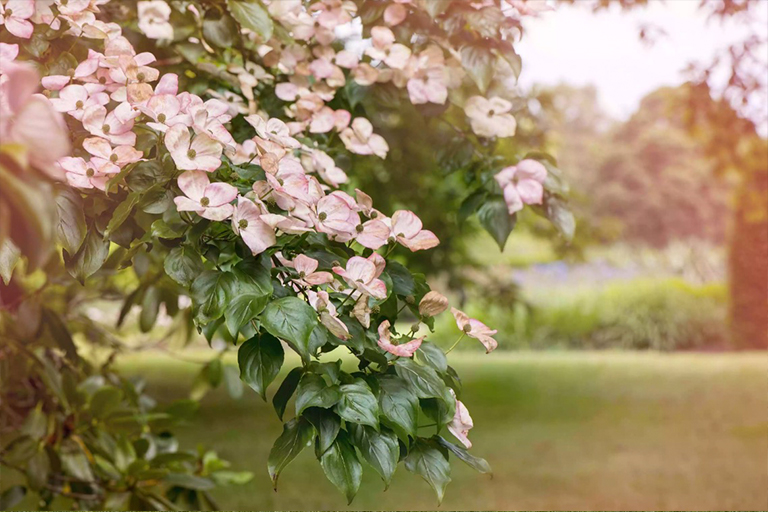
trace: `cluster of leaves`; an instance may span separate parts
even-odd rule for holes
[[[140,132],[136,145],[146,160],[128,165],[106,183],[106,194],[98,190],[78,191],[53,185],[31,171],[6,147],[0,177],[0,218],[14,221],[0,224],[3,323],[0,330],[11,357],[28,357],[26,365],[12,365],[26,383],[37,376],[45,385],[18,415],[26,426],[46,417],[46,430],[36,439],[28,433],[3,448],[3,456],[30,446],[45,456],[51,471],[33,474],[26,461],[20,468],[27,476],[29,487],[43,496],[68,496],[82,504],[110,507],[113,494],[133,508],[170,508],[181,503],[212,505],[207,492],[214,483],[244,480],[244,475],[228,473],[212,454],[192,456],[164,446],[165,426],[189,412],[190,402],[156,411],[136,387],[107,368],[92,368],[75,355],[72,332],[119,351],[123,349],[103,327],[80,312],[90,299],[113,299],[122,303],[118,327],[138,305],[140,331],[152,333],[162,310],[174,319],[174,327],[189,341],[196,327],[210,342],[216,337],[238,347],[239,378],[264,398],[285,362],[283,342],[300,356],[301,365],[291,370],[271,397],[278,417],[284,424],[283,434],[276,440],[267,464],[273,482],[301,450],[312,445],[325,474],[351,501],[360,484],[364,459],[388,485],[399,462],[431,484],[441,501],[450,476],[450,454],[482,472],[491,471],[487,463],[439,435],[454,418],[462,385],[441,348],[425,340],[411,360],[381,350],[377,328],[383,322],[417,322],[400,340],[411,339],[422,323],[432,330],[433,318],[421,314],[417,305],[430,289],[423,274],[413,272],[390,257],[396,243],[386,246],[386,265],[379,277],[387,287],[385,297],[365,299],[371,321],[358,322],[349,294],[331,290],[329,299],[349,333],[348,339],[332,334],[306,299],[308,290],[294,284],[300,276],[279,257],[291,259],[300,254],[318,260],[320,272],[343,266],[354,256],[370,257],[372,250],[335,241],[322,234],[278,235],[276,243],[256,257],[227,224],[176,211],[172,198],[181,195],[176,180],[180,173],[157,133],[147,129]],[[165,47],[140,36],[133,4],[113,2],[104,7],[102,16],[123,26],[138,50],[147,48],[182,77],[181,91],[242,95],[271,117],[283,117],[286,105],[276,98],[274,83],[264,79],[247,93],[230,69],[263,62],[258,47],[273,36],[289,42],[292,38],[259,1],[171,2],[174,39]],[[397,28],[399,40],[438,40],[455,49],[470,81],[460,95],[490,94],[504,89],[503,75],[517,78],[521,62],[506,34],[515,27],[515,20],[503,15],[498,4],[477,9],[457,0],[419,1],[420,11]],[[488,150],[491,143],[472,134],[462,115],[457,144],[438,158],[440,165],[462,173],[464,199],[458,215],[465,219],[474,213],[502,247],[515,224],[493,175],[511,163]],[[64,75],[87,55],[88,41],[40,29],[22,47],[23,56],[36,60],[48,75]],[[544,200],[539,210],[569,237],[574,225],[563,200],[568,191],[547,155],[533,155],[548,168]],[[330,105],[368,118],[366,96],[389,95],[392,105],[406,101],[404,92],[385,83],[362,87],[350,80]],[[58,303],[58,329],[45,328],[29,337],[19,336],[13,325],[38,325],[20,317],[31,294]],[[242,195],[266,175],[263,167],[226,161],[210,178],[235,186]],[[357,159],[350,157],[333,133],[296,137],[328,153],[355,179]],[[232,375],[218,358],[204,366],[193,394],[197,398]],[[357,6],[365,37],[382,16],[387,3],[365,0]],[[454,105],[429,105],[433,116],[449,123],[463,110]],[[342,347],[358,361],[357,371],[343,370],[335,349]],[[242,118],[233,119],[231,131],[240,144],[252,133]],[[112,419],[127,417],[136,429],[123,433]],[[69,122],[76,147],[86,135],[76,123]],[[45,379],[62,383],[59,395]],[[424,435],[423,427],[435,427],[437,435]],[[191,309],[182,308],[183,297],[191,298]],[[61,455],[72,452],[78,464]],[[293,418],[285,414],[293,400]]]

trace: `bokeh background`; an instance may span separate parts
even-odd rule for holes
[[[409,260],[465,311],[498,330],[499,349],[489,356],[468,342],[450,355],[464,381],[465,399],[476,426],[470,434],[476,455],[486,458],[495,470],[492,479],[455,464],[443,509],[762,509],[768,507],[768,325],[768,104],[766,100],[768,2],[706,1],[695,0],[590,2],[562,2],[527,25],[519,51],[525,65],[516,109],[519,126],[515,140],[494,149],[499,156],[515,156],[528,147],[540,146],[556,157],[567,178],[577,223],[575,239],[568,243],[544,220],[524,212],[502,252],[474,219],[461,218],[462,185],[441,163],[456,160],[462,148],[449,143],[451,129],[426,131],[423,112],[390,108],[386,97],[374,98],[376,129],[388,139],[392,151],[386,162],[355,162],[369,167],[358,174],[362,189],[375,192],[373,201],[384,211],[412,208],[442,240],[440,248]],[[210,444],[236,468],[256,472],[252,482],[214,492],[222,509],[344,509],[344,503],[307,450],[283,474],[275,493],[266,472],[267,454],[281,427],[270,406],[251,392],[236,400],[222,387],[205,394],[198,417],[180,431],[181,442]],[[211,351],[202,339],[172,356],[160,345],[127,358],[121,368],[128,374],[144,379],[151,393],[167,401],[208,391],[201,370]],[[419,510],[437,506],[427,484],[401,471],[387,492],[369,470],[354,509]],[[454,338],[447,313],[437,322],[447,337],[432,340],[447,346]],[[154,335],[130,331],[135,322],[125,322],[123,334],[143,339]],[[106,308],[93,316],[114,314]]]

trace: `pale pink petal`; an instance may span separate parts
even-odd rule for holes
[[[177,180],[179,187],[185,195],[199,203],[200,199],[204,196],[206,189],[209,185],[209,179],[206,173],[201,171],[191,170],[192,171],[187,171],[180,175]]]
[[[401,239],[397,239],[400,243],[412,251],[425,250],[430,249],[439,245],[439,239],[430,231],[426,230],[422,230],[411,238]]]
[[[297,272],[302,273],[302,272],[306,275],[312,274],[318,267],[319,262],[315,259],[302,254],[299,254],[293,261],[294,267]]]
[[[517,184],[516,189],[522,201],[526,204],[541,204],[543,199],[543,185],[538,181],[531,179],[521,179]]]
[[[229,204],[225,204],[220,206],[214,207],[205,208],[199,215],[210,220],[218,221],[222,221],[232,216],[234,209],[233,205]]]
[[[392,217],[392,232],[396,237],[411,238],[418,234],[422,229],[422,223],[418,217],[413,212],[405,210],[397,210]]]

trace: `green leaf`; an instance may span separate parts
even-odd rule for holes
[[[265,42],[271,38],[273,30],[273,22],[267,11],[261,3],[257,0],[226,0],[231,14],[242,26],[260,35]]]
[[[414,295],[415,289],[415,282],[409,270],[398,262],[394,261],[387,262],[386,270],[392,280],[393,290],[397,295],[403,296]]]
[[[514,228],[516,221],[516,214],[510,215],[506,203],[502,197],[492,197],[482,204],[478,210],[478,217],[482,226],[494,239],[503,252],[508,236]]]
[[[436,345],[425,340],[416,351],[415,356],[418,361],[434,369],[440,373],[445,373],[447,370],[447,359],[442,349]]]
[[[26,473],[29,485],[32,490],[38,491],[44,487],[48,482],[48,478],[51,468],[49,456],[44,447],[40,447],[31,458],[26,461]]]
[[[288,373],[275,394],[272,401],[273,405],[278,417],[281,421],[288,402],[296,389],[303,373],[302,368],[294,368]]]
[[[106,386],[98,389],[91,398],[89,408],[92,415],[96,418],[104,418],[120,407],[123,396],[123,392],[118,388],[111,386]]]
[[[196,307],[196,314],[198,321],[202,324],[221,318],[229,304],[230,299],[234,296],[237,288],[237,281],[233,273],[208,270],[199,275],[192,284],[191,291]]]
[[[474,469],[481,473],[492,474],[492,469],[485,459],[471,455],[466,449],[450,442],[440,436],[435,436],[434,439],[442,446],[448,450],[461,460]]]
[[[108,224],[104,234],[107,238],[120,227],[127,219],[135,206],[138,202],[139,198],[139,194],[136,192],[132,192],[117,206]]]
[[[309,407],[331,408],[341,399],[341,392],[338,385],[328,386],[323,378],[314,374],[305,374],[299,382],[296,394],[296,401],[295,405],[296,415],[300,416],[305,409]]]
[[[85,239],[87,226],[81,197],[78,193],[69,188],[58,191],[56,199],[58,217],[57,230],[57,238],[67,252],[74,255],[79,249]]]
[[[500,55],[505,59],[510,66],[514,75],[516,79],[518,79],[522,70],[522,59],[518,53],[515,50],[511,43],[505,41],[502,49],[499,50]]]
[[[17,505],[26,496],[27,490],[26,488],[20,485],[14,485],[4,490],[0,496],[0,510],[7,510]]]
[[[260,317],[263,325],[272,335],[291,343],[292,347],[301,355],[304,360],[308,361],[310,357],[309,348],[309,341],[312,331],[318,323],[316,313],[309,304],[296,297],[284,297],[268,304]]]
[[[399,444],[396,436],[391,430],[383,429],[379,431],[371,427],[352,423],[347,425],[352,441],[359,450],[365,460],[379,473],[385,484],[385,490],[389,485],[396,469],[399,458]]]
[[[438,500],[438,505],[442,502],[446,485],[450,482],[450,466],[447,458],[432,442],[422,439],[417,439],[404,460],[405,466],[407,470],[419,475],[426,480],[436,493]]]
[[[239,27],[232,17],[223,13],[218,17],[208,16],[208,14],[217,12],[215,8],[206,12],[206,17],[202,24],[204,38],[210,43],[220,48],[228,48],[234,46],[236,38],[239,37]]]
[[[282,345],[278,339],[268,334],[255,336],[242,344],[238,351],[238,361],[241,379],[259,394],[266,401],[266,390],[269,385],[277,376],[282,366],[284,359],[284,353]]]
[[[379,397],[381,412],[387,423],[398,432],[401,437],[416,436],[419,404],[417,399],[404,380],[393,375],[381,375],[378,380],[381,390]]]
[[[9,284],[14,270],[20,258],[21,253],[17,246],[9,239],[5,239],[0,244],[0,277],[5,285]]]
[[[227,328],[232,337],[236,339],[241,328],[251,320],[255,318],[263,311],[269,300],[270,295],[259,295],[249,293],[236,296],[224,313]]]
[[[189,287],[197,277],[203,273],[204,269],[200,255],[192,248],[188,246],[182,245],[171,250],[169,254],[164,261],[164,268],[167,275],[176,282],[182,286]]]
[[[93,474],[88,459],[80,446],[77,442],[70,438],[62,441],[59,454],[62,468],[65,474],[82,481],[93,481]]]
[[[378,416],[379,412],[378,402],[367,383],[363,379],[357,378],[353,383],[340,385],[341,398],[335,408],[340,417],[346,421],[370,426],[376,429],[379,428]]]
[[[408,358],[399,358],[395,364],[395,368],[397,375],[407,382],[412,391],[420,398],[443,398],[446,387],[444,383],[432,368],[421,366]]]
[[[268,459],[268,471],[274,487],[276,490],[278,477],[284,468],[303,450],[310,445],[315,435],[314,427],[305,418],[295,418],[284,425],[283,432],[275,442],[270,452]]]
[[[142,308],[139,320],[139,324],[141,332],[146,333],[151,330],[155,323],[159,312],[160,300],[160,289],[154,286],[150,286],[145,291],[142,300]]]
[[[462,65],[467,73],[477,85],[481,93],[485,93],[490,85],[494,72],[494,56],[488,48],[478,45],[467,45],[462,48],[460,52]]]
[[[302,414],[315,428],[318,434],[318,441],[316,451],[318,457],[322,455],[332,444],[336,439],[340,429],[341,423],[340,417],[330,410],[317,407],[310,407]]]
[[[359,488],[362,478],[362,466],[358,458],[354,447],[349,441],[345,432],[341,431],[335,442],[331,446],[322,456],[320,460],[321,466],[328,479],[346,496],[348,504],[352,502]]]
[[[225,386],[231,398],[238,399],[242,397],[243,393],[243,384],[239,374],[238,368],[232,365],[225,365],[223,371],[223,378]]]
[[[48,421],[46,416],[42,411],[42,405],[40,402],[35,408],[30,411],[19,430],[19,433],[28,435],[31,439],[39,440],[47,435],[48,425]]]
[[[82,245],[78,251],[74,256],[70,256],[66,251],[63,255],[65,266],[70,275],[83,284],[87,278],[99,270],[109,255],[109,241],[103,238],[95,228],[91,226]]]
[[[215,488],[215,483],[208,478],[182,473],[170,473],[164,477],[164,481],[172,485],[200,491],[209,490]]]
[[[478,208],[485,200],[487,196],[487,191],[480,189],[475,191],[463,200],[459,208],[458,215],[459,222],[462,223],[466,221]]]
[[[549,196],[545,201],[545,208],[546,216],[564,237],[568,240],[572,240],[575,232],[575,219],[573,214],[566,206],[563,201],[553,196]]]

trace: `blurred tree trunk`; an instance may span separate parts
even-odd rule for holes
[[[742,349],[768,349],[768,169],[761,169],[747,175],[739,188],[734,206],[734,219],[731,236],[729,261],[730,279],[730,313],[732,340],[735,346]]]

